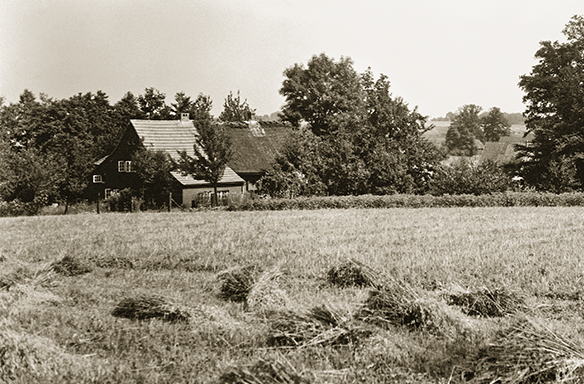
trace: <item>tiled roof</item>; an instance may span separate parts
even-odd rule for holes
[[[198,180],[189,175],[183,175],[179,172],[171,172],[172,176],[184,186],[191,186],[206,185],[210,184],[202,180]],[[244,183],[244,180],[238,175],[230,168],[226,167],[224,174],[219,184],[226,183]]]
[[[178,151],[186,151],[188,155],[194,156],[194,148],[197,132],[192,121],[170,120],[130,120],[137,134],[143,141],[143,145],[148,149],[165,151],[175,160],[179,159]]]
[[[276,157],[280,154],[284,144],[288,139],[293,127],[281,125],[277,126],[268,124],[264,125],[250,123],[252,124],[226,125],[227,131],[232,140],[233,158],[228,164],[236,173],[262,173],[271,169]]]
[[[179,159],[178,151],[185,151],[190,156],[195,157],[194,147],[197,133],[192,121],[170,120],[131,120],[132,125],[143,144],[146,149],[166,152],[175,160]],[[203,180],[197,180],[189,176],[184,176],[178,172],[172,172],[172,175],[183,185],[193,186],[198,185],[209,185]],[[220,183],[244,183],[244,180],[235,173],[231,168],[227,167],[221,180]]]

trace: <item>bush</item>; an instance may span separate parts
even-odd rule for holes
[[[491,161],[487,161],[476,165],[465,158],[461,158],[450,166],[442,166],[437,169],[430,183],[430,193],[437,196],[446,194],[457,195],[466,194],[477,195],[481,195],[500,192],[504,192],[511,188],[511,181],[508,175],[495,163]]]

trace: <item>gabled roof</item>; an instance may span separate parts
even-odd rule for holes
[[[134,118],[131,122],[138,136],[142,141],[146,149],[166,152],[175,160],[179,159],[178,151],[186,151],[189,156],[194,156],[194,148],[196,137],[198,134],[191,120],[135,120]]]
[[[276,158],[280,154],[283,147],[293,129],[291,126],[279,123],[277,124],[270,122],[265,123],[249,122],[250,123],[229,124],[225,124],[228,133],[232,140],[233,157],[228,165],[236,172],[242,174],[261,174],[271,169]]]
[[[142,143],[147,150],[162,151],[167,153],[175,160],[179,159],[179,151],[186,151],[188,156],[195,157],[194,147],[196,144],[196,137],[198,134],[193,124],[192,120],[138,120],[132,119],[131,123]],[[186,186],[206,185],[210,184],[202,180],[197,180],[190,176],[183,175],[179,172],[171,172],[174,178],[182,184]],[[240,177],[231,168],[226,167],[224,174],[219,183],[242,183],[246,182]]]

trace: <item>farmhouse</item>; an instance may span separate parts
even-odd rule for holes
[[[136,150],[142,146],[149,150],[167,152],[173,159],[178,160],[178,151],[184,151],[194,157],[194,148],[197,132],[192,120],[189,119],[188,114],[183,114],[180,120],[131,120],[113,152],[96,162],[91,181],[91,198],[106,198],[118,191],[138,185],[138,179],[132,166],[132,156]],[[224,198],[256,190],[256,182],[271,168],[272,164],[282,147],[291,129],[281,124],[249,122],[251,123],[225,124],[228,133],[232,139],[233,158],[226,168],[223,176],[218,185],[219,198]],[[213,188],[210,183],[183,175],[179,172],[171,172],[173,177],[172,198],[178,204],[192,206],[203,200],[210,199]]]

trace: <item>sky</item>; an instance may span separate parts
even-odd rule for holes
[[[333,58],[350,57],[359,73],[370,67],[376,77],[383,73],[389,77],[392,93],[424,115],[439,117],[466,104],[477,104],[485,110],[495,106],[506,112],[523,112],[522,93],[517,84],[521,75],[530,73],[541,40],[563,41],[562,29],[574,14],[584,14],[584,2],[579,0],[363,0],[90,0],[0,0],[0,96],[13,103],[25,89],[61,100],[79,93],[104,91],[113,105],[128,91],[138,96],[151,86],[165,94],[169,105],[177,92],[184,92],[194,99],[200,93],[212,96],[214,116],[218,116],[229,92],[238,93],[261,115],[279,111],[285,100],[279,93],[285,69],[296,64],[307,64],[313,55],[324,53]]]

